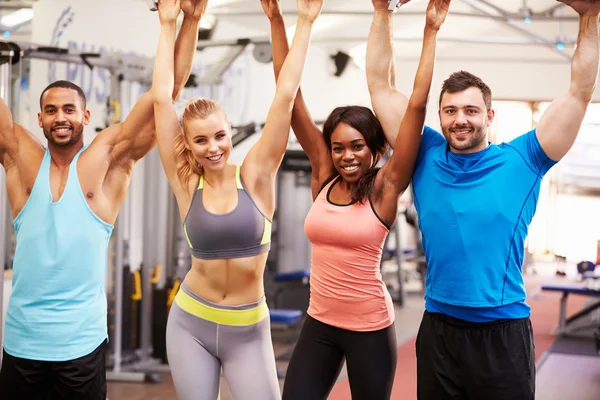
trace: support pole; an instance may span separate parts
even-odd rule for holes
[[[114,337],[111,339],[114,340],[114,350],[113,373],[121,373],[122,357],[122,329],[123,323],[122,319],[123,313],[123,277],[125,245],[124,240],[127,202],[125,202],[120,211],[117,219],[115,232],[116,242],[116,259],[114,264],[115,268],[114,280],[115,300],[114,306],[115,308],[115,322]],[[111,85],[110,96],[114,99],[121,100],[121,83],[117,76],[111,75]]]
[[[6,231],[6,222],[7,194],[5,189],[6,185],[4,168],[0,172],[0,257],[1,262],[0,275],[0,345],[3,345],[3,328],[4,324],[3,311],[3,299],[4,279],[5,263],[4,263],[6,251],[5,241]],[[9,107],[11,102],[10,96],[11,80],[10,78],[11,63],[9,62],[0,65],[0,96]],[[2,359],[2,352],[0,352],[0,363]]]

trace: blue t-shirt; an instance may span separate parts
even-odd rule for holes
[[[507,143],[491,144],[480,152],[465,154],[452,153],[444,137],[432,128],[425,127],[421,141],[420,150],[412,180],[414,197],[427,265],[426,284],[426,309],[431,312],[441,312],[454,317],[474,322],[482,322],[505,318],[523,318],[529,316],[530,309],[525,302],[526,295],[522,273],[524,242],[537,205],[542,178],[555,163],[545,154],[533,130]]]

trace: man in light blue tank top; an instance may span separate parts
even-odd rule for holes
[[[125,198],[134,164],[152,149],[155,142],[153,103],[150,93],[143,94],[125,121],[107,128],[98,134],[89,146],[84,146],[83,131],[90,118],[84,93],[77,85],[62,80],[51,84],[41,93],[38,120],[47,142],[47,149],[28,131],[12,119],[11,110],[0,100],[0,160],[6,171],[7,189],[16,231],[16,250],[14,258],[14,275],[5,324],[2,365],[0,373],[0,396],[3,400],[52,398],[57,399],[106,399],[105,351],[107,340],[107,303],[104,285],[108,241],[120,208]],[[174,98],[178,97],[189,76],[198,38],[198,26],[207,1],[181,0],[185,15],[177,43]]]
[[[576,139],[597,81],[599,61],[598,20],[600,1],[572,2],[564,0],[581,15],[578,43],[573,59],[570,91],[554,101],[544,114],[536,128],[507,143],[491,144],[488,140],[488,129],[494,119],[491,90],[481,79],[465,71],[454,73],[444,82],[440,98],[441,134],[426,126],[422,136],[420,151],[413,175],[413,194],[427,262],[425,311],[417,339],[418,398],[430,400],[453,398],[474,399],[533,400],[535,395],[535,359],[533,337],[522,272],[525,238],[539,198],[541,181],[550,168],[567,153]],[[367,54],[367,74],[374,109],[391,141],[398,130],[408,100],[392,86],[395,70],[390,78],[389,68],[392,57],[391,18],[380,11],[375,17]]]

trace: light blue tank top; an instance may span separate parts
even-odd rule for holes
[[[53,203],[50,187],[50,152],[46,150],[40,169],[28,201],[13,222],[16,233],[16,250],[14,260],[14,274],[6,319],[4,342],[5,351],[15,357],[48,361],[67,361],[89,354],[107,338],[107,303],[104,287],[108,241],[114,227],[96,216],[89,207],[82,191],[77,173],[77,161],[85,146],[74,158],[70,165],[66,187],[60,199]]]

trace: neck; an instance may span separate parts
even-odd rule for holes
[[[340,190],[341,188],[344,192],[351,193],[352,193],[352,190],[356,187],[357,183],[355,182],[348,182],[343,179],[343,177],[342,176],[339,182]]]
[[[234,165],[227,163],[223,169],[217,170],[208,170],[204,167],[203,172],[204,181],[213,188],[218,189],[223,186],[229,184],[231,177],[231,170],[237,168]]]
[[[83,146],[83,142],[79,142],[71,146],[57,146],[51,143],[48,143],[48,148],[51,154],[52,162],[60,168],[68,167],[77,153]]]

